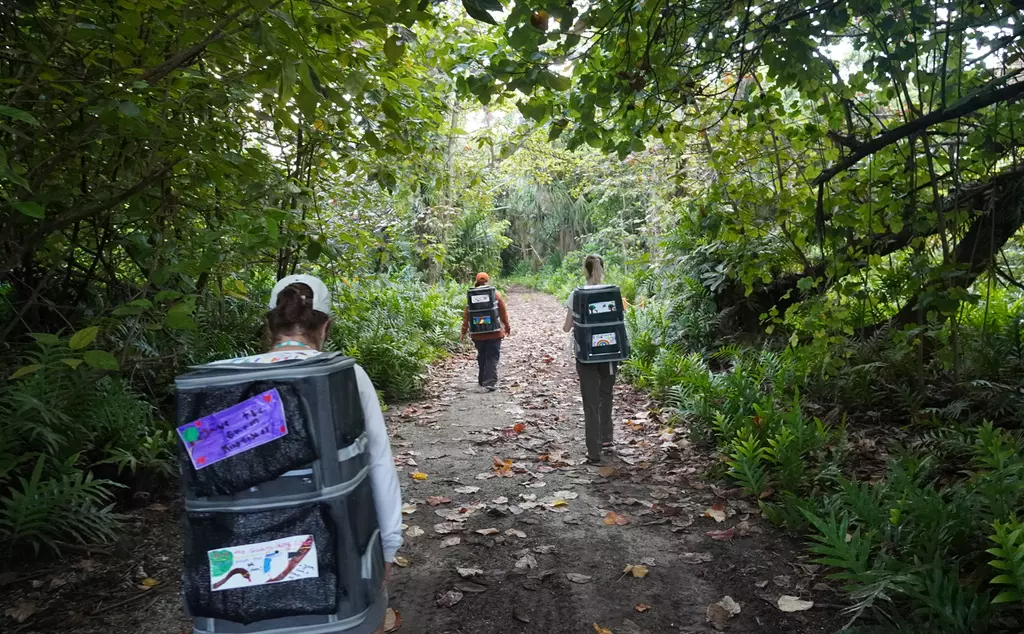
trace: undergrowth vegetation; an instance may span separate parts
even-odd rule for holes
[[[62,544],[105,542],[117,537],[118,507],[145,501],[163,491],[176,478],[175,443],[169,408],[173,377],[188,365],[261,352],[264,348],[263,319],[267,284],[256,282],[248,289],[250,294],[199,299],[190,314],[175,329],[156,322],[159,302],[135,300],[69,337],[38,333],[21,350],[21,361],[0,389],[0,489],[0,555],[10,555],[24,546],[60,551]],[[432,286],[423,285],[412,272],[400,272],[391,277],[326,278],[334,287],[336,311],[328,347],[352,356],[364,367],[385,400],[407,399],[419,393],[431,362],[457,347],[464,287],[453,282]],[[106,350],[119,351],[120,359]]]
[[[633,382],[660,398],[671,423],[687,430],[694,441],[713,445],[722,457],[721,474],[758,502],[766,518],[808,539],[815,562],[823,565],[850,596],[848,632],[887,631],[973,633],[1017,630],[1022,626],[1024,541],[1024,441],[1018,421],[1023,400],[1016,368],[1017,299],[1010,293],[991,296],[988,307],[971,307],[960,326],[962,340],[977,343],[964,349],[965,381],[952,383],[950,361],[939,353],[921,365],[918,347],[905,344],[908,337],[944,338],[949,331],[882,332],[868,339],[847,339],[844,350],[830,350],[848,361],[835,370],[817,347],[787,346],[768,340],[757,346],[672,338],[682,327],[714,337],[714,322],[697,292],[674,319],[665,319],[670,308],[660,301],[634,308],[628,318],[635,346],[625,369]],[[993,358],[990,345],[1004,352]]]

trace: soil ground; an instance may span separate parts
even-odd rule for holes
[[[566,335],[560,331],[565,310],[550,296],[514,289],[507,299],[514,334],[503,343],[500,390],[488,393],[477,388],[475,355],[463,352],[434,367],[424,399],[392,407],[387,416],[406,506],[406,541],[389,585],[393,607],[401,614],[403,634],[585,634],[604,627],[615,634],[715,632],[707,617],[709,605],[731,596],[741,612],[718,623],[729,632],[815,634],[835,631],[841,621],[836,596],[823,581],[823,569],[808,562],[798,543],[777,532],[761,519],[755,503],[702,479],[713,459],[707,449],[690,446],[684,430],[666,433],[651,402],[625,384],[616,385],[615,447],[601,467],[584,464],[582,406]],[[35,632],[180,634],[190,629],[181,612],[177,580],[180,573],[180,508],[170,500],[132,511],[122,540],[113,548],[72,555],[62,562],[0,573],[0,629],[6,632]],[[816,602],[809,611],[783,613],[775,604],[782,594]],[[630,565],[646,568],[644,577],[623,572]],[[32,612],[19,624],[13,613],[19,610]]]

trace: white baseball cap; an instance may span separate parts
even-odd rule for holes
[[[271,310],[276,308],[279,294],[283,289],[292,284],[299,283],[305,284],[311,288],[313,293],[312,304],[314,310],[330,315],[331,313],[331,300],[330,293],[326,285],[318,278],[314,276],[304,274],[288,275],[280,280],[274,286],[270,296],[269,307]]]

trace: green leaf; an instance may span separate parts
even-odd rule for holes
[[[1007,591],[1001,593],[995,597],[991,602],[995,604],[1002,603],[1006,603],[1018,601],[1021,598],[1019,593],[1015,591]]]
[[[306,255],[307,259],[311,262],[315,262],[320,256],[322,252],[323,248],[322,244],[318,241],[312,241],[307,245]]]
[[[183,295],[179,291],[171,290],[161,290],[155,295],[154,300],[157,302],[161,302],[174,300],[179,298]]]
[[[131,117],[136,117],[140,114],[140,110],[137,104],[133,102],[128,101],[124,101],[119,104],[118,108],[121,113],[126,116]]]
[[[462,3],[467,13],[476,20],[495,25],[499,23],[488,13],[488,9],[498,11],[503,10],[501,4],[496,0],[462,0]]]
[[[0,105],[0,115],[16,120],[24,122],[37,127],[41,125],[39,121],[32,115],[28,112],[11,107],[10,106]]]
[[[194,305],[189,302],[184,302],[175,305],[168,310],[167,315],[167,324],[170,328],[178,330],[193,330],[197,329],[197,325],[192,316],[194,309]]]
[[[389,61],[394,63],[401,59],[404,53],[404,44],[396,35],[392,35],[384,42],[384,52]]]
[[[61,339],[57,336],[49,333],[31,333],[31,336],[39,343],[45,345],[58,345],[61,343]]]
[[[83,359],[75,358],[66,358],[60,360],[73,369],[77,369],[83,362]]]
[[[9,379],[13,380],[27,376],[37,371],[43,367],[42,364],[30,364],[32,365],[27,365],[20,368],[10,375]]]
[[[24,215],[35,218],[40,219],[44,218],[45,212],[44,208],[36,202],[15,202],[13,205],[15,209]]]
[[[100,329],[96,326],[92,326],[81,330],[74,334],[69,341],[69,347],[73,350],[80,350],[89,346],[95,339]]]
[[[83,360],[90,366],[97,369],[115,371],[119,370],[119,364],[116,358],[109,352],[102,350],[88,350],[83,355]]]

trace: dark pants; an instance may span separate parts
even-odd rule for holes
[[[500,359],[500,354],[502,339],[479,340],[475,340],[474,342],[478,352],[478,363],[479,369],[478,380],[478,384],[484,387],[494,387],[497,385],[498,377],[497,367]]]
[[[613,388],[615,380],[616,364],[610,363],[584,364],[577,361],[576,365],[579,378],[585,418],[585,433],[588,458],[599,459],[602,454],[602,443],[613,442],[612,410],[613,406]]]

